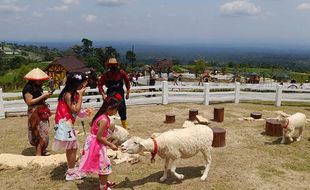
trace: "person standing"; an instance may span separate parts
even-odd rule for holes
[[[74,124],[75,124],[76,118],[80,111],[82,106],[82,96],[86,89],[87,83],[86,76],[84,73],[80,73],[70,73],[67,77],[66,83],[64,88],[59,95],[58,100],[55,117],[55,125],[54,129],[55,131],[54,136],[54,140],[52,150],[57,151],[66,151],[67,165],[68,168],[64,178],[68,181],[73,180],[80,179],[83,177],[75,167],[76,156],[78,145]]]
[[[149,67],[149,73],[150,77],[149,81],[150,79],[149,84],[151,86],[155,86],[156,80],[156,74],[152,66]],[[156,91],[155,88],[150,88],[149,91],[151,92],[155,92]],[[154,93],[152,96],[156,96]]]
[[[49,109],[45,101],[53,94],[49,92],[43,93],[42,85],[44,81],[49,79],[49,76],[40,69],[36,68],[31,71],[25,75],[24,79],[29,80],[24,87],[22,92],[24,101],[28,106],[28,138],[31,145],[35,146],[36,150],[36,156],[48,155],[46,150],[48,146],[49,142],[49,125],[50,127],[49,118],[51,114]]]
[[[85,144],[79,167],[80,171],[87,173],[94,173],[99,175],[99,189],[106,190],[110,190],[109,187],[114,185],[115,183],[108,181],[108,177],[112,170],[112,166],[107,154],[107,147],[108,147],[115,151],[118,150],[117,146],[107,140],[109,135],[110,121],[109,116],[115,115],[118,111],[119,104],[122,100],[121,94],[114,94],[113,96],[109,96],[105,99],[103,104],[96,114],[92,120],[90,133],[87,138]]]
[[[122,99],[118,112],[121,119],[122,126],[126,129],[128,126],[126,110],[126,106],[125,99],[129,99],[130,87],[130,82],[126,72],[123,70],[119,68],[119,64],[116,59],[117,58],[110,58],[106,63],[107,68],[107,72],[103,73],[100,78],[98,84],[99,93],[102,95],[104,101],[107,95],[114,93],[119,93],[122,97]],[[105,85],[107,88],[106,94],[103,89],[103,85]],[[127,90],[126,92],[126,96],[125,94],[124,87],[123,89],[124,84],[125,84]]]

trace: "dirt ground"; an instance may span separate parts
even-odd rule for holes
[[[213,108],[219,106],[225,108],[225,118],[223,123],[212,122],[210,127],[220,127],[226,129],[226,146],[222,148],[213,148],[212,153],[212,163],[207,181],[200,181],[201,172],[203,168],[203,159],[201,153],[191,158],[177,161],[177,172],[185,174],[185,180],[179,181],[171,175],[165,183],[160,183],[159,179],[163,173],[164,162],[157,156],[154,164],[150,163],[150,157],[143,157],[141,162],[134,165],[126,163],[114,166],[110,179],[118,183],[114,189],[172,190],[177,189],[197,190],[214,189],[218,190],[247,189],[310,189],[310,123],[306,127],[302,141],[281,145],[279,137],[271,137],[264,135],[265,121],[239,121],[238,117],[248,117],[252,111],[262,111],[263,118],[276,117],[275,111],[280,110],[290,114],[301,112],[306,114],[310,119],[310,106],[283,106],[279,108],[269,105],[243,103],[237,104],[215,104],[208,106],[197,104],[177,104],[161,105],[133,106],[128,108],[128,118],[131,136],[149,137],[153,132],[162,132],[174,128],[180,128],[188,116],[188,109],[195,108],[199,109],[199,114],[209,119],[213,119]],[[76,189],[85,190],[97,188],[97,175],[92,175],[82,180],[67,183],[64,179],[65,165],[41,167],[36,166],[11,168],[0,164],[0,189]],[[34,154],[34,148],[29,145],[27,138],[27,117],[12,117],[0,121],[0,153],[20,154],[29,156]],[[169,112],[176,114],[176,122],[172,124],[164,124],[165,116]],[[80,145],[82,147],[85,137],[79,136]],[[78,130],[82,131],[81,122],[77,120]],[[49,147],[51,147],[53,131],[51,126],[50,133],[51,141]]]

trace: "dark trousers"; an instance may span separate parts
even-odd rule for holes
[[[155,86],[155,84],[156,80],[151,79],[149,85],[151,86]],[[150,92],[155,91],[156,91],[155,88],[150,88],[149,90]]]
[[[123,99],[119,107],[118,113],[121,119],[122,120],[126,120],[127,118],[126,109],[126,105],[125,101],[124,94],[121,94]]]

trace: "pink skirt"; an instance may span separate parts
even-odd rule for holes
[[[61,141],[56,139],[55,138],[52,146],[52,150],[55,151],[65,151],[69,149],[78,149],[78,142],[76,141]]]
[[[107,150],[105,146],[97,141],[95,135],[90,134],[87,138],[85,144],[84,148],[82,152],[82,156],[80,162],[79,168],[81,172],[88,173],[92,173],[100,175],[108,175],[112,172],[112,168],[111,163],[107,155]]]

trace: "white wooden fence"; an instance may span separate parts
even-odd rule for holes
[[[202,86],[185,85],[179,86],[169,85],[167,81],[162,81],[160,85],[150,86],[142,86],[132,87],[130,97],[125,104],[130,105],[162,104],[165,105],[169,103],[188,103],[192,102],[201,103],[208,105],[212,102],[231,102],[238,103],[241,101],[274,101],[276,106],[281,106],[281,101],[292,102],[306,102],[310,103],[310,89],[284,89],[282,85],[273,86],[254,84],[242,84],[238,83],[232,84],[226,84],[206,83]],[[22,98],[22,93],[3,93],[1,88],[0,90],[0,118],[5,118],[6,113],[19,112],[27,112],[27,106]],[[101,106],[102,102],[96,102],[97,98],[101,99],[101,95],[93,95],[91,96],[83,96],[83,101],[90,99],[90,103],[84,103],[83,107],[92,107],[97,108]],[[51,110],[55,110],[57,103],[57,98],[49,98],[47,101],[50,105]],[[97,92],[97,89],[89,89],[85,92]],[[149,92],[149,88],[155,88],[157,92]],[[61,90],[56,90],[53,94],[59,94]]]

